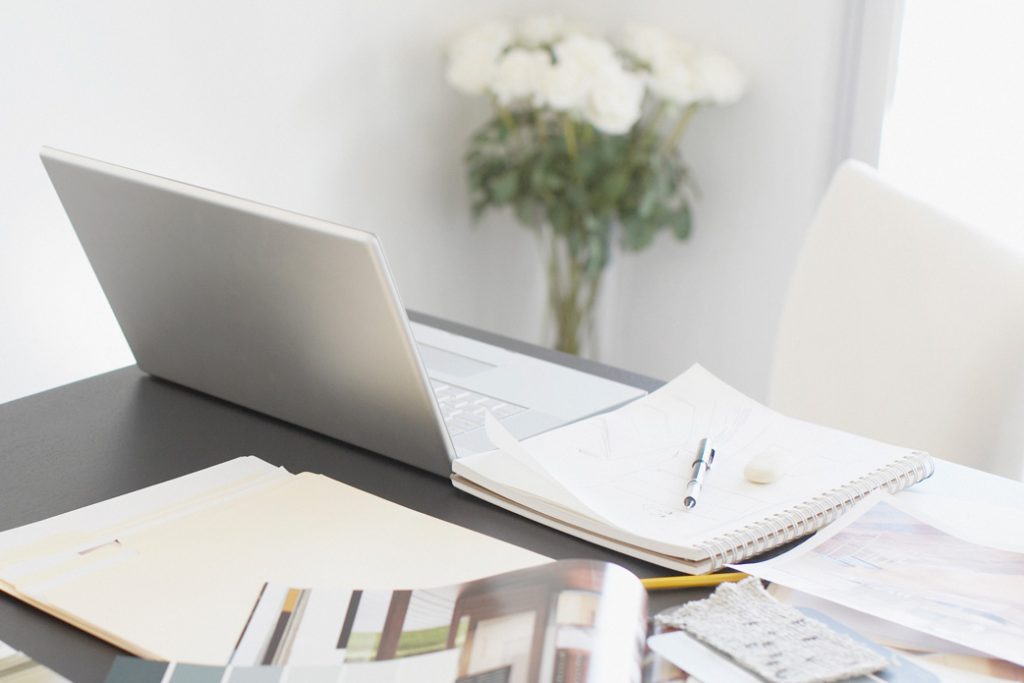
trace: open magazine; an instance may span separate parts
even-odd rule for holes
[[[463,583],[429,589],[399,590],[358,590],[336,587],[297,587],[267,582],[255,602],[228,664],[216,665],[117,657],[105,683],[138,683],[142,681],[226,681],[330,683],[535,683],[678,683],[693,678],[645,646],[649,628],[646,593],[638,578],[618,565],[590,560],[563,560]]]
[[[325,674],[342,668],[344,681],[455,681],[459,683],[526,683],[530,681],[640,681],[646,631],[646,594],[638,579],[620,566],[595,561],[573,560],[552,563],[451,586],[416,590],[366,591],[332,587],[299,588],[278,584],[265,585],[231,659],[231,666],[274,665],[289,668],[317,669]]]

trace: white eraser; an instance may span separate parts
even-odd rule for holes
[[[776,481],[783,477],[790,468],[793,459],[789,452],[777,447],[772,447],[753,456],[744,468],[744,477],[751,482],[761,484],[768,484]]]

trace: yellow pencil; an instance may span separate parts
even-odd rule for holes
[[[647,590],[678,589],[684,588],[716,586],[725,582],[735,582],[745,579],[749,575],[739,572],[730,572],[695,576],[673,576],[642,579],[642,583]]]

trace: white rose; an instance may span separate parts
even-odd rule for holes
[[[562,38],[568,31],[567,23],[563,17],[538,15],[526,18],[521,22],[518,32],[518,36],[521,42],[527,46],[536,47],[553,44]]]
[[[584,118],[601,131],[611,134],[623,134],[629,131],[641,116],[644,93],[644,83],[639,77],[620,68],[606,70],[603,79],[592,88],[581,110]]]
[[[468,94],[479,94],[490,88],[496,73],[498,59],[512,41],[513,35],[511,28],[506,24],[499,22],[489,22],[473,28],[456,39],[449,48],[446,78],[453,87]]]
[[[701,93],[699,89],[691,63],[687,60],[680,60],[675,62],[663,64],[651,73],[648,84],[654,94],[668,101],[685,106],[701,98]]]
[[[555,58],[555,65],[549,70],[544,89],[545,99],[552,108],[565,111],[580,108],[590,92],[601,80],[608,70],[622,70],[611,46],[604,41],[581,35],[572,35],[554,46]]]
[[[703,94],[697,82],[693,64],[697,51],[692,45],[671,35],[661,28],[632,24],[623,29],[622,48],[649,68],[648,85],[654,94],[666,100],[685,106],[701,98]]]
[[[535,106],[542,106],[544,102],[544,92],[547,75],[551,67],[551,60],[549,54],[543,50],[515,48],[505,54],[498,63],[491,89],[501,104],[506,105],[515,101],[527,99]]]
[[[746,79],[733,62],[720,53],[708,50],[702,50],[696,56],[693,62],[695,90],[700,100],[720,105],[732,104],[740,98],[746,89]]]
[[[653,69],[660,64],[667,64],[680,61],[682,57],[679,53],[681,42],[661,28],[637,24],[627,24],[622,33],[621,45],[624,50]]]

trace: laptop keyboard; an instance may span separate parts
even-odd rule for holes
[[[525,407],[504,401],[457,386],[430,379],[446,426],[451,437],[482,427],[484,423],[485,410],[489,410],[497,419],[502,420],[527,410]]]

